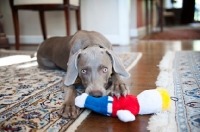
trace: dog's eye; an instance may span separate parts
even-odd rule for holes
[[[87,72],[84,68],[81,72],[84,74]]]
[[[107,68],[103,68],[103,72],[105,73],[109,70]]]

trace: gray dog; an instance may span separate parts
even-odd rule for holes
[[[50,38],[44,41],[39,47],[37,53],[37,60],[40,68],[47,69],[62,69],[67,70],[66,74],[63,80],[64,84],[64,89],[65,99],[60,110],[60,114],[64,117],[69,118],[73,118],[77,116],[78,110],[75,106],[75,98],[77,95],[77,93],[74,85],[73,85],[77,77],[80,77],[83,85],[85,89],[85,92],[93,96],[98,97],[106,95],[106,88],[110,79],[112,83],[110,86],[111,91],[111,95],[119,97],[121,96],[126,96],[128,92],[127,88],[120,76],[127,78],[131,75],[125,70],[125,69],[120,59],[112,50],[112,45],[104,36],[97,32],[93,31],[79,31],[72,36],[66,37],[56,37]]]

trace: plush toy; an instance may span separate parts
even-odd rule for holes
[[[132,95],[128,95],[124,98],[123,96],[118,99],[114,96],[105,96],[98,98],[89,95],[85,93],[75,98],[75,105],[78,107],[83,108],[87,108],[91,110],[104,115],[116,117],[117,116],[121,121],[126,122],[134,121],[137,114],[142,114],[140,115],[146,114],[150,114],[165,110],[167,110],[170,106],[170,97],[168,91],[162,88],[156,88],[158,89],[146,90],[141,93],[136,97]]]

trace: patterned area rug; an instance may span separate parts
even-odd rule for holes
[[[30,56],[33,52],[16,51],[4,50],[0,50],[0,131],[39,131],[43,132],[46,131],[51,132],[66,131],[68,128],[74,121],[80,119],[69,119],[63,118],[58,115],[58,110],[62,104],[63,98],[61,90],[62,86],[62,79],[65,74],[65,72],[61,70],[43,70],[38,68],[36,58],[31,58]],[[122,53],[118,55],[122,60],[127,70],[134,66],[141,57],[141,53]],[[84,109],[82,109],[79,114],[81,118],[83,113]],[[81,89],[79,92],[83,92]]]
[[[161,32],[156,32],[146,36],[143,38],[141,39],[144,40],[189,40],[200,39],[200,29],[196,28],[198,29],[192,29],[194,30],[190,29],[168,29],[167,31],[167,29],[160,33]]]
[[[168,52],[161,62],[160,66],[161,72],[158,77],[158,81],[156,83],[157,86],[164,87],[169,90],[171,94],[174,98],[171,109],[163,114],[159,113],[155,115],[150,118],[149,127],[148,127],[150,131],[155,131],[159,132],[163,131],[184,132],[200,132],[200,52],[184,51],[180,52]],[[158,120],[164,117],[165,121],[161,120]]]

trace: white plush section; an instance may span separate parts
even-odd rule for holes
[[[169,110],[167,111],[162,111],[155,114],[150,118],[148,123],[147,130],[149,130],[151,132],[176,132],[177,130],[177,128],[175,118],[175,102],[173,101],[171,101],[171,106]],[[175,52],[169,51],[165,54],[159,65],[160,73],[157,79],[156,84],[157,87],[161,87],[166,89],[169,92],[170,96],[174,96],[174,91],[173,72],[173,62],[175,54]]]
[[[108,113],[112,113],[112,105],[113,107],[112,103],[108,103],[107,110]],[[108,101],[113,101],[113,97],[109,96],[108,97]],[[108,116],[110,116],[109,114]]]
[[[126,110],[118,110],[117,112],[117,116],[121,121],[126,122],[134,121],[135,119],[135,117],[130,111]]]
[[[113,97],[109,96],[108,97],[108,101],[113,101]]]
[[[112,113],[112,105],[113,107],[112,103],[108,103],[107,107],[107,111],[108,113]]]
[[[63,4],[63,0],[14,0],[14,5],[24,5],[39,4]],[[79,0],[70,0],[70,5],[79,6]]]
[[[80,108],[84,108],[84,106],[86,99],[88,96],[88,94],[84,93],[81,95],[76,97],[75,100],[75,105]]]
[[[162,98],[160,94],[157,90],[153,89],[154,90],[146,90],[141,93],[137,96],[139,104],[140,104],[140,109],[139,114],[150,114],[155,113],[162,110]]]

